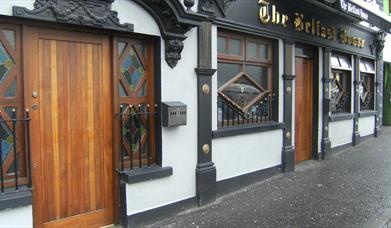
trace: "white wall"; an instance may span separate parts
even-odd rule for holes
[[[374,134],[375,124],[375,116],[371,116],[367,117],[363,117],[359,118],[359,122],[358,129],[359,132],[361,137]]]
[[[383,60],[387,62],[391,63],[391,34],[387,34],[386,39],[385,46],[383,50]]]
[[[212,144],[213,151],[212,156],[212,160],[215,164],[217,171],[217,181],[226,179],[263,169],[275,166],[281,164],[282,136],[283,132],[282,130],[275,130],[273,131],[260,133],[256,133],[213,139]]]
[[[13,209],[4,210],[0,211],[0,228],[28,228],[33,227],[32,208],[32,206],[24,206],[26,207],[21,207]]]
[[[323,84],[322,80],[323,72],[323,52],[322,48],[318,48],[319,52],[319,58],[318,56],[319,65],[318,63],[319,69],[318,74],[319,82],[318,89],[319,87],[318,100],[318,152],[321,152],[321,143],[322,137],[323,131],[322,133],[323,115]],[[313,76],[316,77],[316,76],[317,75]]]
[[[353,142],[352,141],[353,129],[353,121],[351,118],[350,120],[346,120],[331,122],[329,124],[329,137],[331,142],[331,146],[332,148],[338,146]]]
[[[170,166],[173,168],[173,175],[165,178],[133,184],[127,185],[127,211],[129,215],[175,202],[195,196],[195,171],[197,158],[197,77],[194,70],[197,66],[197,30],[193,29],[187,34],[188,38],[184,42],[184,49],[182,53],[182,58],[174,69],[170,68],[165,61],[164,42],[162,39],[161,62],[161,78],[162,101],[180,101],[186,104],[188,109],[187,125],[171,129],[163,128],[162,135],[162,156],[163,167]],[[135,32],[145,34],[156,35],[160,36],[160,32],[156,23],[150,15],[135,3],[129,0],[117,0],[112,4],[113,10],[118,11],[121,23],[130,23],[134,24]]]
[[[4,15],[8,15],[12,16],[12,6],[18,6],[25,7],[29,9],[33,9],[34,0],[16,0],[18,1],[12,0],[0,0],[1,4],[0,5],[0,14]]]

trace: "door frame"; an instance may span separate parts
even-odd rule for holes
[[[320,93],[319,87],[321,86],[320,81],[320,77],[321,75],[319,71],[320,68],[319,63],[319,57],[320,53],[319,51],[319,47],[315,46],[310,46],[306,44],[296,43],[296,48],[303,48],[308,50],[312,52],[312,88],[312,99],[313,97],[312,103],[313,111],[312,109],[313,116],[312,131],[312,141],[311,160],[318,160],[320,157],[318,152],[319,142],[319,118],[322,118],[319,115],[319,96],[320,98],[319,91]],[[308,56],[299,55],[295,52],[294,58],[301,57],[308,58]],[[297,114],[295,110],[295,116]],[[296,100],[295,103],[296,108]],[[296,120],[295,123],[296,125]]]

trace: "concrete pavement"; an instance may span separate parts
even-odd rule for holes
[[[147,226],[150,227],[296,227],[389,227],[391,215],[391,129],[384,127],[382,136],[375,138],[369,138],[356,147],[352,147],[340,152],[328,156],[325,161],[307,161],[296,166],[296,171],[289,174],[281,174],[219,198],[214,203],[204,207],[196,208],[183,212],[177,215]]]

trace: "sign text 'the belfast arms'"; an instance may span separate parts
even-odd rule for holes
[[[304,32],[308,34],[330,40],[336,40],[336,36],[337,32],[335,27],[330,27],[322,26],[320,21],[313,19],[309,20],[305,20],[304,15],[300,13],[294,13],[294,20],[293,22],[295,30],[300,32]],[[289,19],[288,15],[283,14],[276,10],[276,5],[270,5],[267,0],[258,0],[261,7],[259,11],[259,17],[261,22],[265,24],[270,23],[274,24],[279,25],[285,28],[288,26],[287,23]],[[350,45],[361,48],[363,48],[365,44],[365,40],[361,38],[350,36],[344,28],[340,28],[338,38],[340,43]]]

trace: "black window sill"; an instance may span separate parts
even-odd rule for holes
[[[253,124],[225,127],[212,132],[212,138],[218,138],[227,137],[245,134],[252,133],[256,133],[263,132],[280,129],[284,129],[285,127],[285,123],[271,122],[272,123],[262,124]]]
[[[359,112],[359,117],[364,117],[375,116],[377,113],[377,111],[373,110],[366,110],[368,111],[363,111]]]
[[[172,167],[162,167],[155,165],[152,166],[139,168],[137,168],[132,170],[128,169],[123,171],[119,171],[120,177],[121,180],[126,182],[130,184],[142,182],[170,176],[174,173]]]
[[[340,121],[345,120],[349,120],[354,118],[354,114],[348,113],[340,113],[336,114],[332,114],[329,118],[330,122]]]
[[[0,211],[2,210],[15,208],[30,205],[32,205],[32,194],[30,189],[23,189],[25,190],[14,191],[10,192],[0,193]]]

